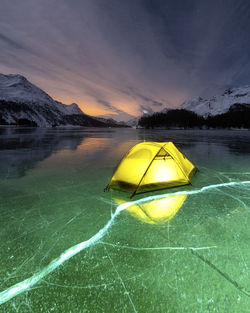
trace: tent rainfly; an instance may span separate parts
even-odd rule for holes
[[[123,158],[117,167],[108,185],[105,189],[105,191],[111,188],[132,193],[131,198],[136,194],[139,193],[177,186],[189,184],[196,171],[196,167],[180,152],[172,142],[144,142],[136,145],[131,149],[127,153]]]

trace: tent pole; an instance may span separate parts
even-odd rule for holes
[[[142,177],[140,181],[139,182],[139,183],[134,191],[130,197],[131,200],[132,198],[136,193],[140,185],[140,184],[145,176],[152,163],[157,155],[161,149],[163,147],[160,147],[160,148],[155,155],[151,161],[145,172]]]
[[[123,160],[124,159],[125,159],[128,154],[132,151],[134,147],[132,147],[122,158],[118,164],[113,171],[113,173],[112,178],[114,174],[116,172]],[[108,191],[110,190],[110,186],[112,179],[111,177],[109,184],[104,188],[104,192]]]
[[[110,187],[109,188],[109,184],[104,188],[104,192],[109,191]]]
[[[187,180],[190,185],[191,183],[191,182],[189,178],[185,173],[182,168],[182,166],[181,166],[179,161],[174,157],[170,154],[172,158],[176,163],[183,174],[185,178],[186,177]],[[167,151],[169,150],[164,148],[166,152],[170,153]]]

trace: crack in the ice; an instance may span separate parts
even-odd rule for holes
[[[0,305],[8,301],[14,297],[28,290],[40,281],[46,276],[51,273],[57,268],[65,262],[75,255],[79,253],[83,250],[99,242],[101,238],[105,235],[113,223],[116,217],[124,210],[130,206],[136,204],[145,203],[150,201],[159,199],[164,198],[169,196],[182,195],[192,195],[201,193],[205,192],[209,190],[216,189],[223,187],[231,186],[244,185],[250,184],[250,181],[243,181],[235,182],[231,181],[231,182],[216,184],[205,186],[201,188],[187,191],[182,191],[152,196],[129,202],[124,203],[118,206],[115,211],[111,218],[101,230],[94,235],[89,239],[73,246],[66,250],[58,257],[53,260],[46,266],[41,270],[34,274],[30,277],[20,282],[13,285],[0,293]],[[230,282],[238,289],[244,293],[245,295],[250,296],[250,293],[244,288],[240,286],[226,274],[222,272],[218,269],[210,262],[205,259],[201,256],[194,250],[190,249],[191,253],[198,256],[202,260],[219,273]]]
[[[135,313],[137,313],[137,311],[130,295],[130,294],[127,289],[124,282],[115,265],[106,247],[104,245],[104,248],[112,265],[112,266],[114,269],[123,287],[125,291],[126,296],[127,295],[130,302],[132,306]]]
[[[195,256],[205,263],[218,273],[229,282],[236,288],[244,294],[249,297],[250,297],[250,291],[248,290],[244,287],[240,285],[227,274],[223,272],[211,262],[197,252],[198,249],[199,251],[199,248],[194,249],[190,248],[191,249],[186,249],[188,250]],[[164,234],[160,233],[162,236],[166,238]]]
[[[47,281],[43,279],[44,280],[42,280],[45,284],[62,288],[79,289],[88,289],[101,288],[105,288],[108,286],[112,286],[116,283],[118,279],[115,279],[111,282],[104,283],[100,284],[79,285],[64,285],[56,283],[50,282]],[[125,281],[130,281],[138,278],[144,275],[145,274],[144,272],[139,274],[138,274],[128,278],[123,281],[127,282]]]
[[[217,248],[217,246],[213,246],[195,247],[185,247],[179,246],[173,247],[169,246],[159,247],[138,247],[130,246],[118,245],[106,242],[101,241],[100,244],[102,244],[118,248],[136,250],[140,251],[151,250],[205,250],[210,249]]]
[[[209,266],[223,277],[229,282],[236,288],[244,294],[249,297],[250,297],[250,291],[249,291],[244,287],[240,285],[227,274],[223,272],[217,267],[212,263],[201,255],[196,252],[197,251],[191,250],[191,253],[197,257]]]

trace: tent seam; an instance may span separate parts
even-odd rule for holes
[[[161,146],[151,161],[148,166],[140,181],[135,190],[130,197],[131,198],[135,195],[142,181],[151,165],[155,158],[161,149],[163,147]]]
[[[171,153],[170,154],[168,150],[169,149],[165,149],[165,147],[166,143],[163,147],[166,152],[169,153],[173,159],[176,163],[183,174],[186,178],[189,183],[191,182],[189,178],[183,170],[181,165],[179,161],[174,157],[173,156]]]

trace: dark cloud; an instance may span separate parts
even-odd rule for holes
[[[124,1],[110,0],[60,0],[60,6],[58,0],[13,0],[1,2],[0,19],[0,72],[9,73],[21,73],[59,100],[80,103],[87,113],[103,114],[108,110],[118,116],[122,114],[137,115],[141,113],[142,107],[156,111],[166,107],[174,107],[179,105],[185,100],[196,95],[211,96],[230,86],[248,85],[250,81],[249,63],[250,47],[249,39],[250,27],[250,2],[246,0],[214,0],[208,1],[192,0],[128,0]]]
[[[18,49],[24,49],[24,46],[20,44],[15,41],[14,41],[10,38],[9,38],[6,36],[0,33],[0,41],[4,42],[2,43],[9,45],[13,50],[13,48]]]
[[[152,103],[153,106],[157,106],[162,107],[163,105],[163,103],[156,101],[153,100]]]
[[[110,110],[117,113],[124,113],[124,111],[119,109],[116,107],[112,105],[108,102],[104,100],[97,100],[98,104],[99,103],[109,110]]]
[[[125,111],[119,109],[114,105],[110,104],[110,103],[104,100],[97,100],[97,102],[101,104],[103,106],[109,111],[113,112],[115,113],[110,113],[99,115],[102,117],[109,118],[113,118],[119,120],[117,121],[129,120],[133,118],[134,116],[125,112]]]
[[[160,102],[148,97],[144,95],[139,93],[134,87],[129,86],[128,88],[127,86],[127,90],[118,90],[124,94],[136,99],[138,102],[139,103],[141,102],[145,104],[145,105],[149,105],[153,107],[162,107],[168,105],[168,101],[166,101]]]
[[[130,94],[129,95],[139,99],[140,100],[144,101],[143,102],[153,106],[161,106],[159,107],[163,106],[163,103],[155,100],[142,94],[140,94],[140,92],[135,89],[137,88],[132,87],[128,87],[128,89],[129,91],[124,93]]]

